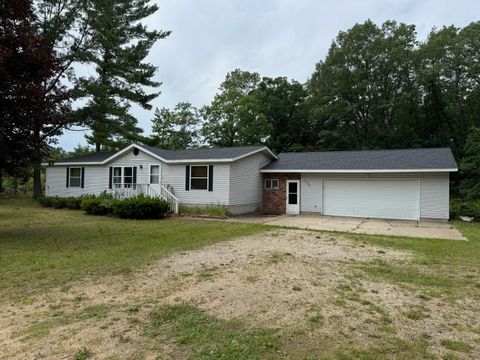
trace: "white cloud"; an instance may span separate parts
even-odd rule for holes
[[[324,58],[332,41],[339,31],[346,30],[355,24],[370,19],[379,24],[391,19],[416,25],[420,40],[424,39],[434,26],[439,27],[446,25],[464,26],[476,19],[474,15],[480,13],[480,2],[475,0],[468,1],[428,0],[396,0],[350,0],[270,0],[266,1],[252,0],[158,0],[160,10],[147,21],[149,27],[173,31],[169,37],[157,42],[147,60],[159,67],[156,79],[163,82],[161,89],[162,93],[153,103],[154,107],[172,107],[180,101],[188,101],[198,106],[209,103],[227,72],[237,68],[258,72],[267,76],[283,76],[303,82],[309,77],[318,61]],[[147,134],[150,133],[150,122],[154,112],[133,107],[132,111]],[[76,133],[61,136],[60,145],[66,149],[71,149],[78,143],[84,141],[82,133]]]

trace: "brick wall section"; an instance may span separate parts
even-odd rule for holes
[[[264,181],[263,184],[265,184],[265,179],[279,179],[279,189],[263,189],[263,213],[273,215],[285,214],[286,210],[286,180],[300,180],[301,176],[299,173],[273,173],[271,174],[264,174],[263,177]]]

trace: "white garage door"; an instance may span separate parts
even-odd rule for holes
[[[419,219],[420,207],[419,180],[362,180],[358,179],[356,180],[324,180],[323,203],[323,214],[327,215],[361,217],[396,219],[408,219],[415,220]]]

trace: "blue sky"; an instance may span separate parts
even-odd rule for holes
[[[158,67],[157,80],[163,82],[161,95],[152,102],[154,108],[150,112],[132,106],[132,114],[138,119],[140,127],[149,135],[151,130],[151,121],[155,107],[172,107],[180,101],[188,101],[198,107],[210,102],[227,72],[237,68],[257,72],[266,76],[284,76],[304,83],[313,71],[316,63],[324,58],[332,41],[339,31],[346,30],[355,24],[370,19],[379,24],[391,19],[416,25],[419,39],[425,39],[432,28],[447,25],[464,26],[473,21],[479,20],[480,1],[476,0],[422,0],[413,1],[407,0],[335,0],[157,0],[160,10],[145,21],[149,27],[172,31],[172,35],[154,45],[147,60]],[[83,131],[70,131],[59,138],[59,146],[70,151],[79,143],[86,144]],[[82,73],[95,73],[90,69],[82,69]]]

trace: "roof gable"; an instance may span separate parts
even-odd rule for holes
[[[101,165],[109,163],[121,156],[136,148],[166,163],[180,163],[203,162],[232,162],[259,152],[263,152],[272,159],[276,159],[276,156],[266,146],[247,146],[241,147],[219,148],[188,149],[176,150],[169,150],[138,144],[132,144],[117,152],[102,152],[62,159],[54,162],[55,165],[68,165],[72,164]]]

